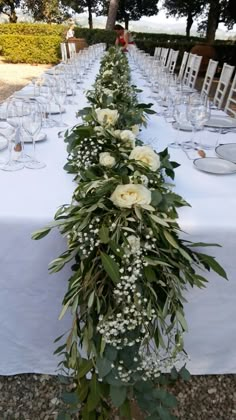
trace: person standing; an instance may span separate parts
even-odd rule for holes
[[[75,26],[76,25],[72,24],[71,25],[69,28],[69,29],[66,34],[66,38],[67,40],[71,38],[74,38],[75,33],[74,30]]]
[[[133,45],[134,43],[132,36],[129,31],[124,29],[120,24],[116,24],[114,27],[114,29],[116,33],[116,39],[115,44],[116,46],[120,46],[122,49],[122,51],[127,52],[128,50],[128,45]]]

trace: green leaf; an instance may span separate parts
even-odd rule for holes
[[[41,229],[33,233],[32,233],[31,237],[33,240],[37,240],[41,239],[47,235],[51,230],[51,228],[44,228],[42,229]]]
[[[159,415],[161,420],[172,420],[173,417],[171,415],[168,409],[167,409],[163,407],[157,407],[157,409],[156,409]]]
[[[100,401],[100,387],[96,374],[93,374],[90,384],[90,392],[88,398],[87,407],[88,405],[88,411],[90,412],[94,410],[98,405]]]
[[[144,274],[148,282],[152,282],[157,280],[156,274],[154,270],[149,266],[148,266],[144,268]]]
[[[124,402],[126,398],[127,392],[127,387],[123,386],[112,386],[111,384],[110,390],[110,394],[112,401],[115,406],[116,407],[120,407]]]
[[[106,376],[111,370],[112,369],[111,365],[112,365],[111,361],[107,359],[104,356],[103,358],[99,357],[98,356],[96,363],[97,368],[99,373],[99,376],[102,377]]]
[[[106,358],[111,361],[112,361],[116,360],[118,352],[118,350],[113,346],[108,344],[107,346],[106,344],[105,354]]]
[[[162,194],[157,190],[156,190],[152,191],[152,193],[151,198],[152,196],[151,204],[155,206],[156,206],[161,202],[163,197],[162,198]]]
[[[214,257],[199,253],[197,253],[198,256],[201,262],[203,262],[210,266],[211,269],[213,270],[222,277],[228,280],[227,275],[225,271],[221,265],[216,261]]]
[[[173,237],[168,231],[164,230],[164,232],[163,232],[166,239],[174,248],[178,249],[179,247],[177,243]]]
[[[109,276],[115,284],[119,283],[120,279],[119,267],[118,265],[110,256],[103,252],[100,253],[103,266],[105,270]]]
[[[176,317],[177,319],[180,323],[184,331],[188,331],[188,328],[187,323],[182,313],[178,311],[176,311]]]
[[[132,416],[130,404],[129,400],[128,399],[120,406],[119,410],[119,414],[120,416],[125,418],[127,420],[132,420]]]
[[[191,378],[191,376],[188,370],[184,367],[183,366],[179,372],[179,374],[184,381],[189,381]]]
[[[89,360],[83,359],[82,362],[79,367],[78,373],[78,377],[79,379],[83,377],[92,369],[93,365],[93,364],[92,360]]]
[[[164,220],[166,219],[162,219],[155,215],[150,215],[150,218],[157,223],[165,227],[169,227],[168,223]],[[164,235],[165,233],[167,231],[164,231]]]
[[[90,309],[92,307],[94,300],[95,295],[95,291],[93,291],[90,295],[88,301],[88,308]]]
[[[61,396],[64,403],[70,405],[75,405],[79,404],[79,399],[77,393],[73,392],[69,393],[70,392],[66,392],[62,393],[62,396]]]
[[[103,225],[102,225],[99,231],[99,236],[101,243],[104,243],[105,244],[109,242],[109,228],[107,226]]]

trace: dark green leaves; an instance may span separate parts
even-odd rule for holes
[[[109,241],[109,228],[107,226],[103,225],[102,225],[99,231],[99,236],[101,243],[107,244]]]
[[[105,376],[111,371],[112,367],[112,362],[104,357],[103,358],[99,357],[98,356],[96,363],[97,369],[101,378]]]
[[[110,256],[103,252],[101,252],[101,256],[102,264],[105,270],[114,283],[117,284],[120,280],[119,267],[118,265]]]
[[[126,398],[127,392],[127,387],[123,386],[117,387],[119,386],[111,386],[110,389],[110,394],[112,401],[115,406],[116,407],[120,407],[124,402]]]

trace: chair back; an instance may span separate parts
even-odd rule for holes
[[[230,90],[226,103],[226,105],[224,109],[225,112],[229,114],[233,117],[236,118],[236,72],[230,89]]]
[[[169,73],[173,74],[175,70],[176,65],[178,56],[179,55],[179,51],[172,50],[171,57],[169,63],[168,69]]]
[[[223,103],[224,98],[230,82],[233,72],[235,67],[227,64],[228,63],[224,63],[223,67],[217,87],[213,100],[214,105],[218,108],[221,108]]]
[[[215,75],[218,64],[218,61],[215,61],[211,59],[210,58],[207,69],[203,83],[201,91],[201,94],[205,94],[207,96],[209,95],[210,89]]]
[[[68,42],[68,45],[69,57],[72,58],[76,55],[76,46],[74,42]]]
[[[155,59],[159,59],[160,57],[162,48],[160,47],[156,47],[154,53],[154,57]]]
[[[164,67],[166,64],[168,54],[169,50],[168,48],[162,48],[160,57],[161,65]]]
[[[61,55],[62,61],[67,62],[68,58],[67,56],[67,52],[66,43],[60,43]]]
[[[180,80],[182,80],[184,73],[185,69],[189,54],[188,52],[184,52],[180,68],[178,76],[179,81]]]
[[[202,59],[202,56],[200,56],[193,54],[190,53],[184,74],[183,79],[183,84],[191,88],[194,88],[197,78],[201,63]]]

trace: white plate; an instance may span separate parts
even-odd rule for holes
[[[221,175],[230,174],[236,173],[236,164],[233,163],[229,161],[212,157],[205,157],[207,158],[203,158],[195,159],[193,162],[194,166],[199,170],[208,173]]]
[[[49,111],[50,114],[58,114],[60,113],[59,106],[56,104],[52,103],[50,106]],[[63,114],[65,112],[65,108],[63,108],[62,111]]]
[[[177,122],[173,122],[172,127],[173,125],[173,128],[177,129],[178,131],[178,129],[182,131],[189,131],[187,132],[191,131],[191,132],[193,131],[193,127],[187,122],[184,124],[180,124],[179,127]],[[197,130],[198,132],[198,129]]]
[[[215,151],[217,155],[221,158],[228,160],[234,163],[236,163],[236,143],[226,143],[228,144],[223,144],[216,147]]]
[[[35,90],[29,90],[25,91],[21,91],[17,92],[14,93],[14,97],[19,98],[34,98],[40,95],[38,95],[38,94],[33,91]]]
[[[209,127],[218,128],[236,128],[236,119],[226,116],[212,116],[205,125],[205,126]]]
[[[0,150],[2,150],[6,148],[8,143],[7,141],[8,140],[2,137],[0,137]]]
[[[47,137],[46,133],[42,133],[44,132],[40,133],[39,133],[35,140],[37,142],[41,141],[46,140]],[[32,141],[32,140],[28,135],[24,133],[23,136],[24,143],[31,143]]]

